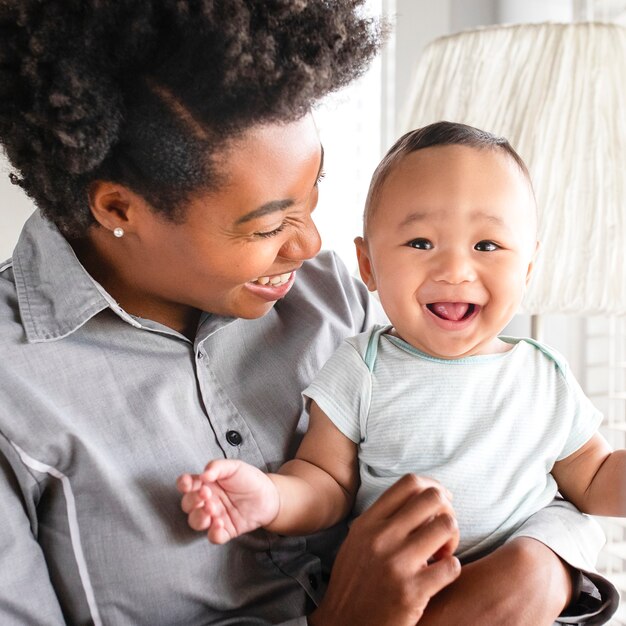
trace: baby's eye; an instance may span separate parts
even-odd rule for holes
[[[489,252],[494,251],[499,249],[499,246],[495,243],[491,241],[479,241],[474,247],[475,250],[480,251]]]
[[[429,250],[434,247],[431,241],[423,238],[417,238],[412,240],[408,241],[406,245],[413,248],[421,250]]]

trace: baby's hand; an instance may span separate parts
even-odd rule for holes
[[[177,487],[182,494],[181,507],[188,516],[188,524],[195,530],[206,530],[208,538],[212,543],[222,544],[237,536],[269,524],[275,519],[279,509],[279,492],[269,476],[258,469],[241,461],[228,459],[211,461],[200,475],[183,474],[177,481]]]

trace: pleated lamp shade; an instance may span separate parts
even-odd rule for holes
[[[417,67],[405,130],[442,120],[465,123],[506,137],[527,163],[534,183],[540,214],[540,252],[522,309],[528,313],[626,314],[626,28],[615,24],[584,23],[562,24],[549,23],[489,27],[441,38],[428,45]]]

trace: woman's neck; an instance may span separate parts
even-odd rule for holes
[[[130,315],[158,322],[182,334],[192,341],[195,337],[201,311],[191,306],[169,301],[157,295],[142,289],[140,284],[134,279],[136,275],[126,259],[118,258],[114,248],[106,241],[97,235],[69,241],[78,259],[86,270],[111,296]]]

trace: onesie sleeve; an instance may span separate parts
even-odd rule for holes
[[[343,342],[322,368],[313,381],[303,392],[304,397],[315,401],[320,408],[346,437],[358,444],[364,437],[362,425],[365,421],[369,410],[371,387],[371,379],[369,371],[356,347],[348,340]]]
[[[569,456],[588,442],[597,431],[603,419],[602,414],[585,394],[569,368],[565,367],[562,371],[566,397],[559,405],[567,408],[568,413],[571,417],[571,422],[569,435],[565,444],[557,459],[558,462]]]
[[[562,433],[563,428],[567,430],[563,437],[564,443],[555,461],[561,461],[586,444],[597,431],[603,419],[603,415],[585,394],[573,374],[564,356],[558,350],[532,339],[526,338],[522,340],[534,346],[549,360],[544,363],[550,363],[549,371],[544,370],[545,377],[552,379],[552,374],[556,372],[555,387],[550,390],[555,392],[553,410],[553,428]],[[514,342],[519,340],[511,340],[511,338],[505,338],[506,341]]]

